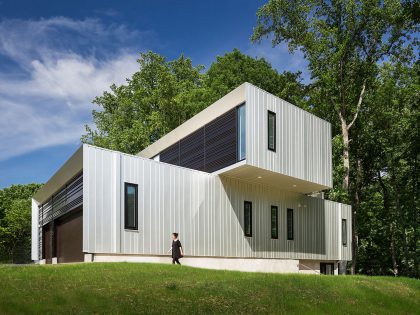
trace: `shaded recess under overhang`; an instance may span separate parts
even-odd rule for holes
[[[307,181],[293,177],[263,169],[250,165],[246,164],[246,161],[242,161],[213,173],[218,175],[240,179],[251,183],[267,185],[282,190],[306,194],[320,191],[331,188],[330,187]]]

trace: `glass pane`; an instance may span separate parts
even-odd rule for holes
[[[287,214],[287,235],[289,240],[292,240],[293,238],[293,211],[292,209],[288,209]]]
[[[251,204],[247,202],[247,203],[244,204],[244,231],[246,236],[251,236],[252,234],[252,209]]]
[[[245,159],[246,155],[246,131],[245,110],[245,105],[243,105],[238,108],[238,160],[242,160]]]
[[[268,148],[271,150],[275,150],[275,145],[276,121],[276,117],[274,113],[269,112],[268,115]]]
[[[126,214],[125,218],[126,218],[125,226],[135,228],[136,226],[136,187],[132,185],[127,185],[126,190]]]
[[[277,227],[278,223],[277,216],[277,209],[276,207],[272,207],[271,210],[271,237],[273,238],[277,238],[278,236]]]
[[[347,245],[347,226],[346,219],[343,219],[342,222],[342,243],[343,245]]]

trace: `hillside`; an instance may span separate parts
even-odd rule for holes
[[[105,263],[44,266],[0,266],[0,314],[29,314],[40,313],[73,314],[87,313],[140,314],[380,314],[414,314],[420,310],[420,280],[404,278],[353,276],[325,276],[287,275],[205,270],[181,266],[150,264]]]

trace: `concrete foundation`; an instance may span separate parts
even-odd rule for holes
[[[334,263],[334,275],[338,275],[338,263],[334,261],[324,261],[304,260],[300,260],[299,263],[299,273],[306,274],[320,274],[320,263],[323,262],[330,263]]]
[[[88,254],[84,254],[84,262],[93,262],[93,254],[92,254],[86,253]]]
[[[222,270],[230,270],[248,272],[284,273],[320,274],[320,261],[285,259],[267,259],[245,258],[232,258],[210,257],[186,257],[181,259],[181,263],[184,265],[199,268]],[[153,256],[131,255],[120,255],[98,254],[93,254],[93,262],[128,262],[151,263],[155,263],[172,264],[171,257],[167,256]],[[333,261],[336,275],[338,274],[337,263]]]

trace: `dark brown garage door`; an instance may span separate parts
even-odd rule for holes
[[[52,225],[53,224],[49,223],[42,228],[42,255],[48,264],[52,262]]]
[[[75,210],[70,213],[64,217],[59,219],[56,226],[56,239],[57,257],[59,263],[75,262],[79,262],[84,260],[84,255],[82,251],[83,241],[83,221],[82,210]]]

